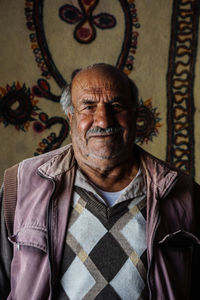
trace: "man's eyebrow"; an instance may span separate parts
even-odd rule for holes
[[[122,102],[123,100],[123,98],[121,97],[115,97],[113,98],[109,100],[108,100],[107,104],[111,104],[115,102]],[[93,99],[89,99],[85,98],[84,100],[83,98],[81,102],[84,104],[93,104],[97,102],[99,102]]]
[[[123,98],[121,97],[115,97],[111,99],[107,102],[110,103],[112,104],[114,102],[122,102]]]
[[[92,104],[96,102],[95,100],[91,99],[82,99],[81,103],[82,102],[84,104]]]

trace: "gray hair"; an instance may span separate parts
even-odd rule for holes
[[[60,103],[65,114],[68,115],[68,113],[69,113],[73,114],[74,110],[73,103],[72,105],[71,93],[71,89],[72,83],[71,83],[67,85],[63,88],[60,100]]]
[[[96,64],[90,65],[85,68],[78,70],[73,77],[70,83],[68,84],[63,88],[60,100],[61,105],[63,110],[66,115],[69,113],[73,114],[74,112],[74,107],[72,102],[71,91],[73,78],[80,72],[92,69],[96,67],[102,66],[106,68],[110,68],[118,70],[120,73],[120,70],[113,66],[109,64],[103,63],[98,63]],[[136,110],[138,105],[138,89],[136,85],[126,74],[121,71],[127,78],[129,82],[131,91],[131,98],[134,99],[134,105],[133,109]]]

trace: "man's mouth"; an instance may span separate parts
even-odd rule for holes
[[[94,134],[89,134],[88,138],[96,137],[98,138],[102,138],[114,136],[117,134],[109,133],[92,133]]]

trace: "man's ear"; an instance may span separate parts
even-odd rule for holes
[[[71,137],[71,130],[72,116],[73,118],[72,113],[68,112],[67,115],[70,127],[70,130],[69,133]]]
[[[71,114],[73,113],[69,112],[68,111],[67,116],[69,120],[70,125],[71,124],[73,115]]]

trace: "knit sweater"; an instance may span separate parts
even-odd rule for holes
[[[55,298],[60,300],[101,299],[121,299],[126,300],[147,299],[146,275],[146,190],[141,171],[128,186],[113,207],[108,207],[104,200],[78,169],[75,181],[73,198],[66,238],[66,243],[63,256],[62,265],[59,282]]]

